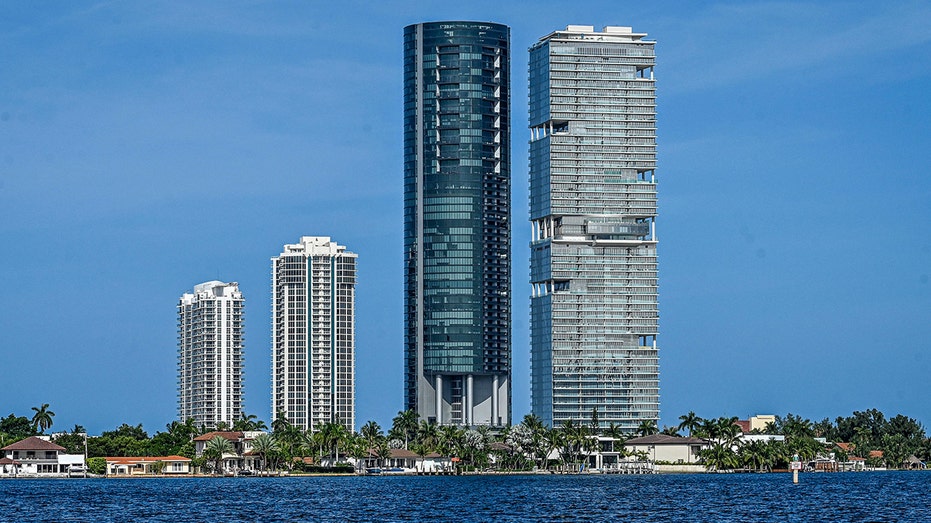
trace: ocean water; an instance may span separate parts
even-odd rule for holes
[[[340,522],[399,521],[506,522],[548,521],[702,522],[931,522],[931,472],[867,472],[863,473],[801,474],[798,486],[792,483],[791,474],[710,474],[626,476],[585,475],[575,476],[355,477],[222,478],[0,480],[0,522],[126,521],[191,522],[301,521]]]

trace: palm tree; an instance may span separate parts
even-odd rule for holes
[[[365,461],[369,456],[370,448],[361,433],[352,432],[349,437],[346,446],[346,453],[354,459],[357,472],[363,468]]]
[[[380,439],[384,438],[384,435],[380,426],[376,421],[369,421],[364,425],[363,425],[360,432],[366,443],[370,449],[374,449]]]
[[[621,440],[625,439],[625,433],[620,425],[612,421],[604,431],[604,435],[615,439],[616,440]]]
[[[426,421],[421,421],[417,429],[417,442],[422,445],[426,452],[424,453],[429,453],[435,450],[438,444],[439,438],[438,426],[434,423],[429,423]]]
[[[641,421],[637,429],[637,433],[641,436],[647,436],[652,435],[658,433],[658,429],[656,420],[652,419],[646,419]]]
[[[266,468],[268,457],[280,451],[277,443],[272,435],[268,434],[261,434],[252,441],[252,452],[259,457],[261,465],[260,470],[264,472]]]
[[[735,422],[739,419],[735,416],[730,418],[724,417],[718,418],[716,422],[717,426],[716,432],[721,442],[726,445],[732,447],[738,443],[741,431],[740,427]]]
[[[397,416],[393,419],[393,424],[392,431],[396,431],[403,434],[404,438],[404,448],[407,449],[411,436],[417,431],[419,414],[413,410],[408,410],[406,411],[400,411]]]
[[[256,431],[267,430],[267,426],[264,421],[258,419],[256,415],[252,414],[247,415],[243,413],[241,418],[237,420],[233,423],[233,431]]]
[[[574,423],[571,419],[565,421],[560,429],[563,433],[563,441],[566,451],[566,455],[572,457],[573,463],[580,463],[582,455],[587,446],[589,435],[588,426]]]
[[[51,427],[53,423],[52,419],[56,414],[48,409],[49,405],[47,402],[40,407],[32,407],[32,409],[35,413],[31,421],[34,430],[39,430],[42,434],[47,429]]]
[[[543,444],[545,451],[545,455],[548,457],[553,450],[559,450],[565,446],[565,436],[563,432],[557,429],[547,429],[544,435]],[[566,458],[560,450],[559,456],[560,460]]]
[[[465,431],[453,425],[442,425],[438,430],[437,451],[446,456],[450,457],[455,456],[460,452],[463,447],[463,440]]]
[[[737,455],[727,446],[719,442],[715,442],[711,447],[702,450],[698,453],[706,467],[711,470],[722,470],[735,468],[738,464],[737,461]]]
[[[328,440],[329,445],[331,445],[335,456],[335,462],[338,463],[339,461],[340,448],[346,443],[351,435],[344,425],[338,423],[328,423],[327,426],[329,427]]]
[[[688,437],[692,436],[693,431],[700,427],[703,420],[692,411],[689,411],[688,413],[679,417],[681,423],[678,425],[678,430],[688,430]]]
[[[759,440],[755,440],[747,443],[740,448],[739,455],[746,466],[749,466],[758,471],[763,469],[767,461],[768,446],[766,442]]]
[[[234,450],[231,442],[222,436],[216,436],[207,442],[203,452],[205,458],[214,462],[214,473],[218,473],[222,471],[222,462],[225,454],[233,454]]]

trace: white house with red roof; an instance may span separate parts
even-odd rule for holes
[[[172,455],[168,456],[127,457],[106,457],[106,475],[152,475],[156,473],[169,476],[186,475],[191,473],[191,459],[183,456]]]
[[[65,448],[49,441],[47,437],[32,436],[2,448],[3,457],[0,461],[0,476],[4,477],[23,476],[43,476],[52,477],[67,476],[71,468],[84,470],[85,464],[83,455],[77,455],[67,454]]]

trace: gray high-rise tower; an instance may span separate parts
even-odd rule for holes
[[[510,423],[511,324],[510,319],[510,226],[509,27],[497,23],[455,21],[414,24],[404,29],[405,320],[405,408],[417,411],[423,420],[444,424],[501,426]]]
[[[659,404],[657,334],[658,330],[656,232],[654,43],[627,27],[606,27],[599,33],[591,26],[571,26],[544,37],[530,49],[529,80],[530,85],[531,271],[531,331],[532,411],[548,424],[559,425],[566,421],[589,422],[595,413],[602,427],[614,423],[626,430],[635,429],[642,420],[658,420]]]

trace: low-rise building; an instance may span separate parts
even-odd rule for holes
[[[252,453],[252,443],[254,439],[265,432],[261,431],[213,431],[194,438],[196,457],[202,457],[209,442],[215,438],[222,437],[229,441],[233,452],[223,454],[221,472],[228,473],[236,473],[241,470],[257,470],[259,465],[259,458]]]
[[[641,455],[653,462],[662,462],[686,464],[699,462],[699,452],[710,445],[708,441],[700,438],[673,436],[661,434],[647,436],[629,439],[624,443],[624,447],[628,454]]]
[[[174,456],[148,457],[105,457],[107,465],[106,471],[107,475],[152,475],[156,474],[171,475],[185,475],[191,473],[191,459],[183,456]]]
[[[0,475],[9,476],[46,476],[50,477],[67,476],[72,468],[84,470],[84,456],[77,454],[65,454],[66,448],[49,441],[47,437],[32,436],[2,448],[4,462],[0,464]]]

